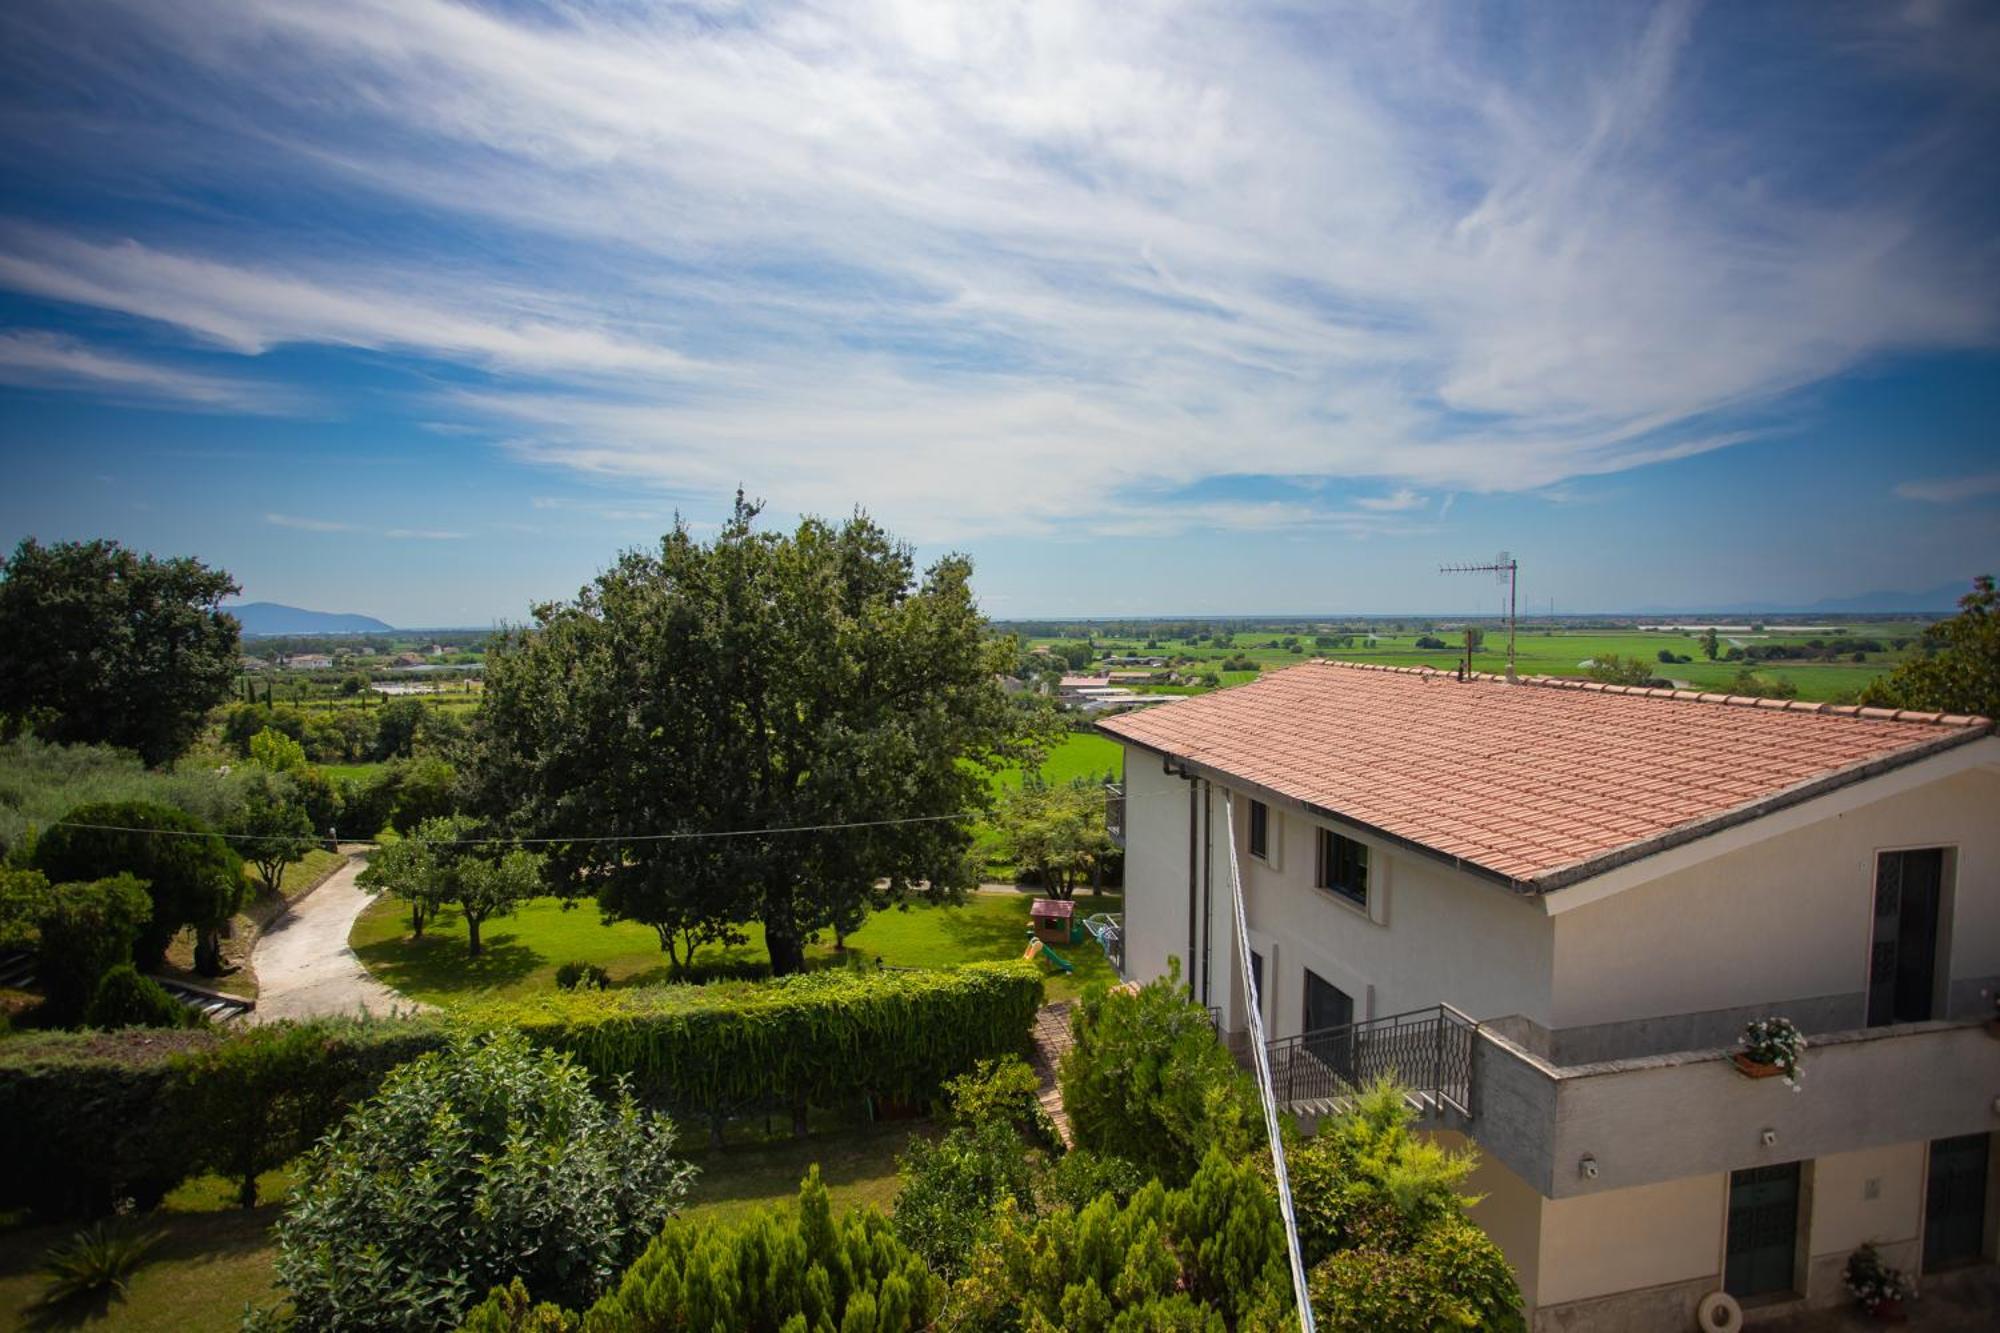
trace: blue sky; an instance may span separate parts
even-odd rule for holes
[[[2000,72],[2000,15],[1981,3],[1527,6],[1454,4],[466,4],[427,0],[15,0],[0,17],[0,538],[106,536],[228,567],[249,596],[427,626],[518,619],[682,516],[713,525],[740,482],[780,521],[863,506],[926,555],[966,550],[994,616],[1489,609],[1492,588],[1436,574],[1438,562],[1516,552],[1525,603],[1573,610],[1812,600],[1882,588],[1926,589],[2000,567]]]

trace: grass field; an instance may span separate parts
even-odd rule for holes
[[[281,1209],[270,1201],[249,1211],[188,1200],[186,1186],[147,1222],[165,1234],[132,1278],[127,1296],[82,1323],[33,1324],[24,1310],[44,1286],[40,1265],[46,1250],[70,1237],[75,1227],[62,1225],[21,1226],[0,1232],[0,1330],[41,1327],[79,1327],[116,1333],[182,1333],[186,1330],[217,1330],[238,1328],[245,1305],[265,1305],[277,1299],[273,1267],[275,1251],[269,1232]],[[215,1181],[215,1194],[226,1193],[223,1182]]]
[[[886,1213],[892,1210],[897,1188],[896,1160],[913,1137],[934,1135],[936,1128],[928,1119],[844,1127],[799,1138],[769,1138],[761,1141],[685,1152],[699,1170],[682,1216],[707,1224],[736,1220],[765,1205],[792,1201],[811,1164],[818,1163],[835,1211],[870,1205]],[[682,1150],[691,1148],[688,1138],[682,1139]]]
[[[482,932],[485,948],[477,960],[467,956],[465,926],[454,910],[444,909],[419,941],[410,938],[407,917],[399,903],[386,898],[364,910],[349,939],[358,956],[380,980],[412,998],[446,1007],[490,996],[517,996],[553,990],[555,968],[568,961],[592,962],[606,969],[617,984],[645,984],[669,980],[668,965],[651,928],[631,923],[604,924],[588,900],[566,910],[556,899],[535,899],[511,917],[488,922]],[[1018,957],[1025,947],[1029,894],[979,893],[959,906],[915,905],[874,914],[848,941],[850,953],[894,967],[934,967]],[[1048,999],[1074,998],[1091,980],[1116,980],[1114,971],[1089,939],[1060,953],[1078,968],[1074,976],[1050,972]],[[745,944],[728,949],[705,948],[699,962],[765,960],[761,928],[752,925]],[[1085,893],[1078,902],[1086,913],[1119,911],[1123,900],[1113,894],[1094,899]],[[808,959],[825,966],[837,957],[829,941],[808,948]]]
[[[1529,631],[1516,636],[1516,665],[1521,674],[1586,675],[1586,663],[1608,654],[1638,658],[1655,667],[1658,677],[1685,681],[1697,689],[1724,689],[1746,663],[1705,660],[1696,636],[1669,631]],[[1417,649],[1414,634],[1382,634],[1349,648],[1313,648],[1310,634],[1302,639],[1302,652],[1248,645],[1283,637],[1269,628],[1237,633],[1237,646],[1226,648],[1167,639],[1155,650],[1135,644],[1100,642],[1100,652],[1144,651],[1214,663],[1240,653],[1267,671],[1299,663],[1316,656],[1397,666],[1428,665],[1450,671],[1458,661],[1459,649]],[[1907,650],[1869,654],[1866,662],[1836,661],[1750,664],[1762,679],[1791,681],[1805,700],[1846,699],[1907,658]],[[1485,646],[1473,659],[1478,670],[1497,672],[1506,669],[1505,630],[1487,627]],[[1922,630],[1917,624],[1867,624],[1851,626],[1852,635],[1888,643],[1895,638],[1915,638]],[[1721,636],[1724,648],[1817,637],[1768,632]],[[1221,672],[1225,688],[1256,679],[1259,672]],[[1657,656],[1662,649],[1694,659],[1687,663],[1658,663]],[[1438,630],[1436,636],[1454,644],[1459,636],[1453,631]],[[1040,639],[1031,642],[1044,646],[1058,640]]]

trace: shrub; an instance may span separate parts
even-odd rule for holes
[[[555,974],[555,983],[560,990],[595,990],[608,989],[611,984],[610,975],[604,968],[594,963],[573,960],[559,966]]]
[[[1210,1329],[1279,1327],[1290,1302],[1284,1232],[1273,1189],[1254,1163],[1229,1160],[1212,1150],[1184,1189],[1170,1191],[1155,1179],[1123,1205],[1107,1194],[1076,1211],[1061,1207],[1030,1223],[1011,1199],[1001,1201],[990,1238],[975,1250],[952,1298],[957,1327],[970,1330],[1030,1328]]]
[[[1512,1273],[1496,1245],[1464,1216],[1470,1200],[1458,1191],[1478,1163],[1473,1150],[1451,1151],[1409,1132],[1412,1118],[1401,1089],[1385,1080],[1363,1092],[1348,1111],[1288,1153],[1302,1255],[1311,1270],[1309,1293],[1321,1327],[1352,1332],[1424,1333],[1439,1328],[1511,1329],[1520,1327],[1520,1297]]]
[[[538,1043],[569,1052],[592,1070],[625,1072],[648,1103],[715,1117],[777,1106],[795,1109],[849,1103],[871,1095],[915,1102],[935,1095],[945,1080],[984,1059],[1021,1049],[1041,998],[1041,973],[1028,963],[972,964],[948,971],[874,973],[833,970],[753,983],[561,991],[475,1010],[471,1016],[484,1026],[516,1026]]]
[[[494,1288],[483,1303],[469,1311],[460,1333],[574,1333],[580,1324],[574,1315],[551,1302],[535,1303],[525,1285],[517,1276],[508,1285]]]
[[[1428,1229],[1406,1250],[1366,1246],[1334,1252],[1309,1273],[1308,1291],[1318,1326],[1332,1333],[1430,1333],[1436,1329],[1457,1328],[1501,1331],[1523,1329],[1518,1288],[1507,1262],[1483,1231],[1465,1219],[1453,1219]]]
[[[1212,1147],[1235,1159],[1247,1155],[1262,1139],[1261,1117],[1253,1087],[1217,1039],[1206,1012],[1190,1000],[1177,967],[1133,993],[1122,989],[1089,995],[1072,1014],[1076,1043],[1062,1060],[1060,1075],[1065,1105],[1077,1144],[1123,1158],[1172,1185],[1185,1182]]]
[[[122,1216],[99,1221],[48,1251],[42,1267],[50,1276],[34,1305],[39,1312],[55,1316],[84,1313],[85,1307],[106,1305],[112,1297],[125,1297],[129,1279],[164,1233],[140,1229]]]
[[[940,1141],[913,1139],[899,1162],[901,1183],[893,1216],[894,1233],[938,1272],[948,1277],[957,1277],[975,1242],[986,1232],[995,1206],[1003,1199],[1011,1199],[1032,1210],[1034,1173],[1017,1134],[1003,1119],[953,1127]]]
[[[257,1177],[308,1150],[380,1073],[352,1042],[343,1042],[335,1027],[280,1024],[251,1028],[212,1048],[182,1057],[175,1065],[176,1110],[188,1126],[193,1164],[236,1179],[240,1206],[253,1208],[257,1201]]]
[[[198,1026],[201,1020],[197,1013],[178,1001],[153,979],[142,975],[128,963],[120,963],[104,973],[100,979],[85,1016],[88,1026],[103,1029],[134,1027],[169,1028]]]
[[[1065,1206],[1078,1211],[1100,1196],[1109,1196],[1122,1206],[1146,1183],[1146,1178],[1137,1167],[1121,1158],[1100,1154],[1084,1148],[1076,1148],[1062,1155],[1037,1181],[1037,1200],[1042,1210]]]
[[[154,913],[154,905],[140,882],[127,873],[90,883],[57,883],[47,892],[37,924],[40,947],[37,970],[45,997],[44,1014],[53,1025],[81,1022],[102,978],[114,968],[132,963],[134,943]]]
[[[947,1081],[943,1087],[953,1120],[975,1126],[998,1120],[1033,1145],[1056,1153],[1062,1149],[1060,1136],[1039,1099],[1040,1081],[1034,1070],[1018,1056],[1006,1056],[996,1060],[981,1060],[972,1071]]]
[[[640,1110],[621,1086],[609,1106],[593,1092],[587,1072],[559,1054],[534,1051],[518,1033],[455,1039],[448,1050],[424,1055],[388,1076],[380,1090],[305,1158],[302,1182],[277,1229],[277,1270],[303,1328],[453,1329],[476,1294],[518,1277],[532,1290],[565,1304],[582,1305],[604,1290],[684,1197],[691,1169],[669,1156],[674,1134],[668,1120]]]
[[[45,830],[36,841],[34,866],[53,882],[94,880],[127,873],[145,882],[151,901],[151,915],[132,947],[135,961],[144,968],[158,968],[175,933],[191,924],[201,932],[196,969],[212,976],[220,969],[219,929],[240,905],[245,885],[240,861],[221,838],[207,835],[207,827],[178,809],[142,802],[81,806],[65,815],[65,821]]]
[[[898,1240],[887,1222],[873,1209],[855,1209],[836,1220],[816,1165],[801,1184],[796,1208],[762,1210],[742,1222],[724,1226],[671,1221],[610,1293],[585,1315],[583,1326],[590,1333],[660,1333],[679,1329],[847,1330],[895,1333],[929,1328],[943,1310],[944,1284],[925,1269],[922,1259]]]

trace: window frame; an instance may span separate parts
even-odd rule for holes
[[[1267,803],[1251,797],[1249,804],[1247,843],[1249,855],[1261,861],[1270,862],[1270,810]]]
[[[1364,913],[1370,912],[1372,867],[1368,844],[1324,825],[1316,829],[1314,881],[1315,888]],[[1359,889],[1338,879],[1337,874],[1342,864],[1359,867]],[[1342,844],[1353,849],[1353,855],[1346,857],[1340,855]]]

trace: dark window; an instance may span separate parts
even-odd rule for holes
[[[1366,845],[1325,829],[1318,831],[1318,851],[1315,883],[1319,887],[1337,894],[1365,908],[1368,902],[1368,858]]]
[[[1724,1290],[1739,1298],[1793,1290],[1800,1191],[1800,1164],[1794,1163],[1740,1170],[1731,1174]]]
[[[1309,1054],[1342,1079],[1351,1078],[1354,1062],[1354,1004],[1351,996],[1305,968],[1303,1030],[1306,1035],[1304,1045]]]
[[[1990,1137],[1984,1133],[1935,1141],[1930,1145],[1922,1267],[1926,1273],[1980,1259],[1984,1236]]]
[[[1933,1010],[1943,872],[1942,848],[1883,853],[1878,857],[1873,940],[1871,947],[1867,1021],[1869,1026],[1930,1020]]]
[[[1261,953],[1254,950],[1250,954],[1250,971],[1258,1009],[1261,1015],[1265,1007],[1264,957]]]
[[[1265,803],[1252,800],[1250,804],[1249,823],[1249,848],[1251,855],[1261,858],[1268,858],[1269,826],[1269,811]]]

